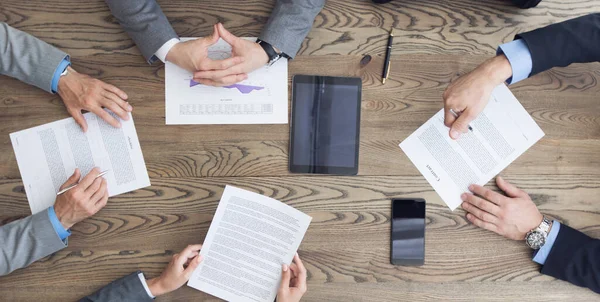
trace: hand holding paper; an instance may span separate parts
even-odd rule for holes
[[[299,302],[302,297],[307,290],[307,286],[306,282],[307,276],[307,271],[297,253],[294,257],[294,262],[290,265],[283,264],[282,269],[282,276],[280,286],[277,295],[277,302]]]
[[[202,247],[201,243],[193,245],[189,245],[179,253],[173,255],[171,261],[159,277],[154,278],[147,281],[148,286],[153,296],[159,296],[168,293],[177,289],[184,285],[189,279],[194,271],[202,261],[203,257],[199,253]]]
[[[272,302],[280,290],[288,300],[279,301],[295,301],[306,289],[305,280],[306,271],[298,257],[293,265],[292,260],[311,221],[311,217],[291,207],[269,197],[229,186],[226,186],[200,253],[205,258],[188,282],[189,286],[229,301],[257,301]],[[290,282],[281,289],[282,275]],[[283,265],[288,265],[289,278],[284,274]]]
[[[506,86],[502,83],[493,90],[490,100],[484,110],[470,123],[474,131],[468,131],[455,140],[451,139],[448,134],[449,129],[444,124],[444,109],[441,110],[400,144],[402,149],[417,168],[448,206],[453,210],[462,203],[461,194],[469,191],[468,187],[473,184],[481,185],[485,184],[544,136],[543,132]]]

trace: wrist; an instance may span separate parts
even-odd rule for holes
[[[181,45],[180,44],[182,43],[178,43],[174,45],[173,45],[167,53],[166,57],[165,55],[165,60],[168,62],[175,63],[176,61],[178,49],[179,49]]]
[[[147,284],[150,291],[153,296],[157,297],[164,294],[168,292],[169,291],[164,290],[161,284],[160,279],[161,278],[158,277],[147,280]]]
[[[54,207],[55,213],[57,218],[65,230],[69,230],[74,224],[67,219],[66,216],[65,210],[59,205],[61,204],[55,204]]]
[[[492,58],[488,60],[482,65],[484,72],[490,80],[495,86],[505,82],[507,80],[512,76],[512,68],[509,61],[504,54],[502,54]]]
[[[75,78],[77,76],[77,72],[70,66],[69,65],[66,69],[68,73],[65,75],[60,77],[58,83],[56,92],[62,97],[70,84]]]

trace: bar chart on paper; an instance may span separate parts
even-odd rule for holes
[[[264,66],[248,74],[248,79],[238,83],[221,87],[216,87],[205,85],[193,79],[193,74],[167,61],[165,68],[165,92],[166,124],[274,124],[287,123],[288,115],[287,59],[282,59],[270,66]],[[215,60],[228,59],[231,55],[231,46],[221,39],[217,43],[209,48],[208,58]],[[182,38],[182,41],[189,40],[193,38]],[[246,38],[252,40],[256,38]]]

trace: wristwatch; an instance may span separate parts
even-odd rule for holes
[[[67,67],[65,67],[64,71],[60,74],[60,78],[61,77],[68,75],[68,70],[69,64]]]
[[[283,57],[284,58],[290,59],[290,57],[286,54],[282,52],[277,52],[274,47],[270,44],[266,42],[259,39],[257,39],[257,43],[264,49],[269,59],[268,63],[268,67],[272,65],[276,62]]]
[[[532,230],[527,233],[525,239],[526,244],[531,248],[536,250],[541,248],[545,244],[552,222],[548,218],[544,216],[542,221],[539,226]]]

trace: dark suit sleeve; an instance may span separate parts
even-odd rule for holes
[[[600,240],[592,238],[561,223],[560,230],[541,271],[542,273],[571,283],[579,286],[586,287],[600,294]]]
[[[82,299],[78,302],[115,302],[119,301],[138,302],[154,301],[147,293],[138,276],[138,274],[142,272],[138,271],[120,279],[114,281],[99,290],[93,294]]]
[[[531,76],[554,67],[562,67],[567,66],[573,63],[583,63],[600,61],[600,13],[595,13],[548,26],[524,33],[518,34],[514,39],[523,39],[527,45],[531,53],[532,59],[532,67]]]

